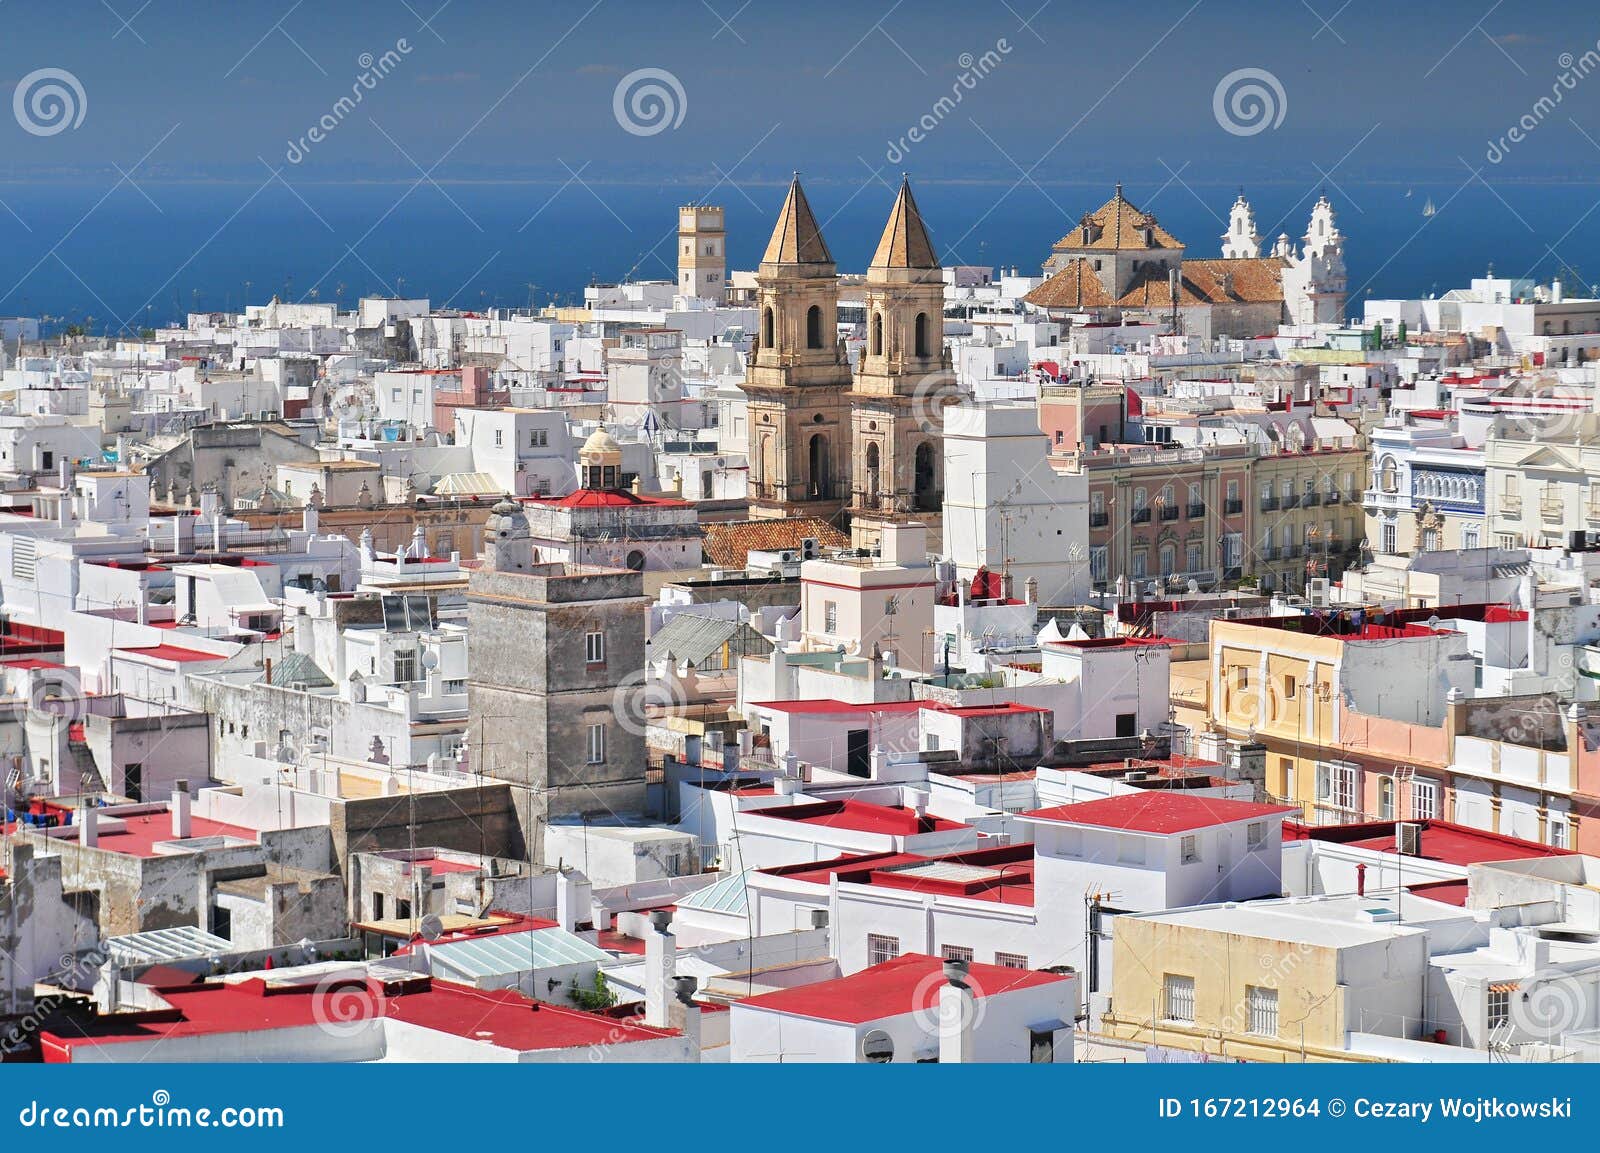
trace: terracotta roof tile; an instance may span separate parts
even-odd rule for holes
[[[1024,296],[1025,302],[1039,307],[1065,309],[1084,309],[1110,307],[1115,303],[1087,259],[1079,258],[1070,261],[1044,283]]]
[[[849,544],[848,536],[822,518],[811,517],[704,524],[703,548],[710,562],[719,568],[744,568],[750,551],[780,551],[800,548],[804,538],[816,538],[824,548],[846,548]]]
[[[1185,307],[1209,304],[1280,303],[1284,300],[1282,275],[1285,264],[1279,257],[1255,259],[1186,260],[1182,265],[1178,291],[1178,306]],[[1129,308],[1170,308],[1174,303],[1166,269],[1153,267],[1140,274],[1116,304]]]
[[[1082,218],[1078,225],[1059,240],[1054,247],[1059,252],[1085,249],[1104,250],[1130,250],[1179,249],[1185,247],[1182,243],[1158,225],[1153,215],[1142,212],[1124,198],[1119,184],[1113,197],[1098,209]]]

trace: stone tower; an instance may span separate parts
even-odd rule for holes
[[[878,546],[885,525],[916,520],[928,525],[930,539],[940,539],[943,495],[943,408],[958,399],[955,379],[943,339],[944,282],[941,268],[908,182],[903,182],[867,274],[865,296],[867,339],[850,397],[853,465],[851,521],[852,545],[860,549]]]
[[[724,210],[721,206],[687,205],[679,209],[678,242],[678,290],[680,294],[721,303],[725,301],[727,290]]]
[[[849,361],[837,331],[838,281],[836,267],[797,177],[792,183],[757,273],[758,331],[744,386],[748,410],[752,518],[822,516],[833,520],[842,514],[848,481],[844,395],[851,383]]]

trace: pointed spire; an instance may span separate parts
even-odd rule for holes
[[[796,174],[794,178],[762,260],[762,264],[832,264],[833,260]]]
[[[904,176],[901,186],[870,267],[910,269],[938,269],[940,265],[907,180]]]

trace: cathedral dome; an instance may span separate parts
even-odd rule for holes
[[[580,464],[585,466],[600,465],[609,465],[620,466],[622,459],[622,450],[617,441],[605,429],[600,429],[589,436],[581,447],[579,454]]]

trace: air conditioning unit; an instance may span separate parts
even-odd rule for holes
[[[820,558],[820,543],[818,539],[813,537],[802,538],[800,553],[803,560],[812,560]]]
[[[1396,848],[1398,854],[1408,856],[1421,856],[1422,824],[1414,822],[1398,822],[1396,826]]]

